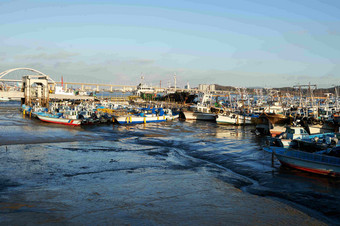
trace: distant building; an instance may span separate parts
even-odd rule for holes
[[[211,85],[205,84],[199,84],[199,85],[198,89],[202,91],[216,91],[216,89],[215,84],[209,84]]]
[[[187,81],[187,85],[184,86],[184,89],[190,89],[189,81],[188,83]]]

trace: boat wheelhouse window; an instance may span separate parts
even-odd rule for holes
[[[304,129],[300,129],[300,133],[303,134],[308,134],[306,130]]]
[[[293,129],[288,128],[287,131],[287,133],[294,134],[295,134],[295,130]]]

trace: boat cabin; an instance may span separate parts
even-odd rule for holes
[[[64,117],[70,119],[77,119],[78,117],[78,111],[73,110],[69,110],[64,113]]]
[[[308,138],[309,136],[308,132],[303,128],[301,127],[287,127],[286,130],[287,137],[285,138],[290,139],[301,139]]]

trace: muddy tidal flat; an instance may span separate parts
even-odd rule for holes
[[[221,126],[211,122],[197,122],[177,121],[154,124],[125,126],[111,125],[88,126],[76,128],[50,124],[23,117],[19,111],[20,106],[18,102],[0,103],[0,225],[185,225],[340,225],[340,179],[317,176],[281,167],[279,162],[271,163],[271,155],[261,149],[263,140],[252,133],[252,127]]]

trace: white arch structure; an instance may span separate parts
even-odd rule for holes
[[[20,70],[25,70],[29,71],[34,72],[40,75],[45,76],[48,78],[49,82],[54,83],[56,83],[51,77],[35,69],[29,68],[13,68],[15,69],[11,69],[1,72],[0,75],[0,79],[1,79],[6,75],[12,72]]]

